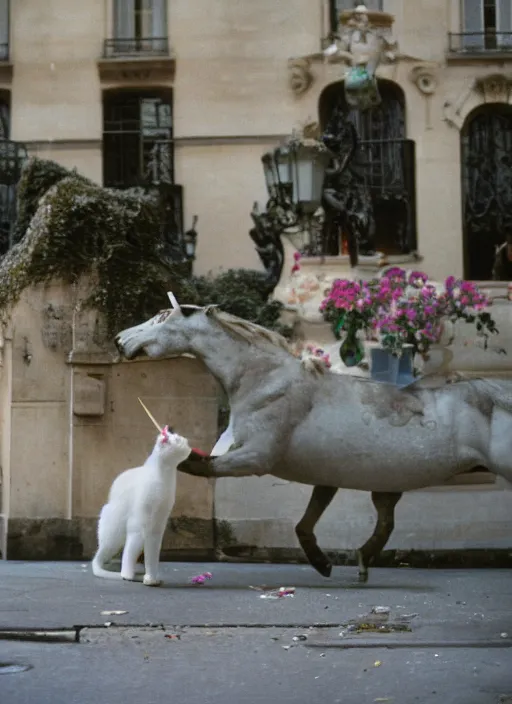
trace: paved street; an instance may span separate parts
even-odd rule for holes
[[[512,571],[503,570],[449,570],[374,569],[367,586],[357,584],[355,568],[337,568],[331,580],[323,579],[306,566],[170,563],[163,564],[164,585],[156,590],[137,584],[94,579],[88,566],[77,563],[27,563],[0,562],[0,664],[11,663],[32,666],[26,672],[0,675],[0,703],[5,704],[81,704],[184,701],[188,704],[257,704],[265,702],[364,704],[369,701],[396,704],[495,704],[512,702]],[[282,587],[295,587],[295,595],[272,599],[261,587]],[[208,569],[214,576],[202,586],[191,585],[191,577]],[[65,642],[29,642],[36,630]],[[123,614],[101,614],[106,611],[127,611]]]

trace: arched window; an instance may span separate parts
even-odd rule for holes
[[[161,184],[165,183],[172,184],[174,180],[174,159],[172,105],[172,94],[170,90],[152,91],[108,91],[104,94],[103,111],[103,177],[105,186],[120,188]]]
[[[360,141],[353,167],[364,182],[372,202],[375,229],[374,238],[376,249],[387,254],[406,254],[416,250],[416,198],[415,175],[415,143],[406,139],[405,110],[405,96],[400,86],[389,80],[379,80],[378,84],[382,102],[377,108],[363,112],[350,108],[345,101],[343,82],[334,83],[327,87],[320,96],[319,107],[320,124],[323,131],[335,107],[341,108],[356,128]],[[331,242],[340,238],[330,236]],[[342,241],[345,233],[341,233]]]
[[[496,247],[504,243],[507,237],[512,237],[512,107],[505,104],[487,104],[474,110],[467,118],[461,132],[461,152],[465,277],[474,280],[491,280]]]

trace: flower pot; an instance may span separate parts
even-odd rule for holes
[[[381,347],[372,347],[370,351],[371,353],[371,378],[376,381],[392,384],[401,387],[413,383],[417,379],[414,375],[414,355],[412,347],[404,347],[401,356],[394,356],[388,350]]]

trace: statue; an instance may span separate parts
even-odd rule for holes
[[[374,244],[374,235],[375,227],[372,200],[363,176],[353,167],[358,143],[358,136],[354,125],[349,120],[341,105],[337,105],[322,137],[324,144],[335,156],[335,167],[327,170],[324,187],[324,208],[326,212],[326,232],[330,226],[339,225],[348,236],[348,250],[352,268],[358,264],[358,255],[372,256],[376,254]]]
[[[258,204],[255,201],[251,215],[255,226],[250,230],[249,234],[255,245],[256,250],[267,274],[267,294],[270,295],[278,284],[281,277],[284,261],[284,250],[281,238],[283,223],[273,215],[274,211],[270,210],[260,214]]]
[[[360,110],[370,109],[380,104],[381,100],[377,84],[376,72],[381,60],[394,61],[396,57],[397,44],[388,41],[384,34],[383,29],[374,25],[370,21],[369,13],[365,5],[359,5],[350,14],[341,34],[336,39],[323,53],[327,61],[334,62],[344,61],[350,65],[344,79],[346,100],[349,105]],[[370,13],[373,15],[377,14],[387,16],[382,13]]]

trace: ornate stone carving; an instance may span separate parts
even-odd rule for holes
[[[169,81],[174,80],[176,64],[175,57],[171,55],[167,57],[159,57],[147,56],[124,58],[102,58],[97,62],[100,81],[103,83],[112,83],[122,85],[135,82],[140,83],[156,82],[160,80]]]
[[[492,74],[475,80],[475,86],[479,92],[483,95],[485,103],[510,103],[512,82],[511,77],[501,74]]]
[[[370,73],[374,74],[381,61],[392,62],[396,60],[398,47],[397,43],[389,40],[394,17],[390,14],[381,12],[369,12],[364,5],[360,5],[352,10],[343,12],[340,19],[341,31],[335,42],[323,52],[328,61],[337,61],[341,60],[351,66],[365,66]]]
[[[322,52],[289,60],[289,86],[296,95],[301,95],[307,91],[313,82],[311,67],[314,62],[340,63],[347,67],[342,78],[346,79],[346,87],[348,91],[348,97],[353,96],[355,105],[364,102],[362,95],[365,91],[377,93],[375,73],[380,63],[397,61],[398,55],[398,47],[396,42],[390,41],[391,31],[394,18],[389,13],[368,11],[363,4],[351,10],[342,13],[340,19],[340,33],[336,35],[333,43]],[[376,99],[365,101],[373,104],[379,103]]]
[[[464,123],[467,116],[472,109],[482,102],[482,98],[485,103],[495,102],[509,104],[512,102],[512,76],[503,74],[492,74],[475,79],[471,79],[464,89],[455,100],[447,100],[444,104],[444,115],[446,122],[460,130]]]
[[[410,79],[416,86],[421,93],[427,96],[433,94],[437,88],[438,84],[439,64],[431,62],[424,62],[413,67],[411,70],[409,75]]]
[[[297,96],[304,94],[310,87],[313,81],[313,75],[311,71],[312,59],[308,57],[300,58],[290,59],[288,63],[289,73],[289,85],[293,93]]]

